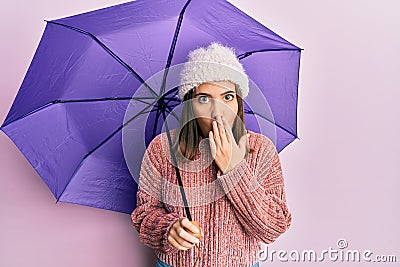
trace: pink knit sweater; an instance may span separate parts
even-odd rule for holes
[[[271,243],[289,228],[291,221],[291,214],[287,208],[282,172],[279,157],[275,147],[271,140],[264,135],[249,131],[250,135],[249,141],[250,145],[255,151],[242,160],[235,168],[223,175],[212,158],[207,139],[201,140],[200,146],[193,161],[185,161],[178,157],[180,172],[193,219],[199,222],[205,236],[200,240],[201,254],[198,267],[226,266],[239,267],[247,267],[258,261],[258,254],[261,247],[259,242]],[[174,167],[171,160],[166,132],[162,133],[152,140],[143,158],[140,174],[139,188],[137,194],[137,206],[131,215],[132,223],[139,233],[141,242],[154,249],[158,258],[171,266],[179,266],[179,257],[183,254],[183,266],[193,266],[198,250],[194,248],[180,252],[168,242],[167,236],[171,226],[180,218],[186,217]],[[170,132],[174,139],[176,129]]]

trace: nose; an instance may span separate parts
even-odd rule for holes
[[[216,120],[218,116],[222,116],[223,114],[223,103],[220,102],[220,101],[213,99],[212,104],[211,118],[215,120]]]

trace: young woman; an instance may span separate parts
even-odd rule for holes
[[[243,99],[248,93],[248,78],[232,49],[216,42],[205,48],[199,48],[191,52],[181,74],[180,98],[184,101],[180,127],[170,131],[175,144],[170,148],[166,132],[156,136],[149,145],[142,162],[136,208],[131,215],[133,224],[139,233],[140,240],[149,247],[153,248],[158,258],[156,267],[183,266],[222,266],[243,267],[258,266],[258,258],[261,247],[260,242],[271,243],[289,228],[291,223],[291,214],[287,208],[282,172],[278,154],[272,141],[266,136],[245,129]],[[187,219],[179,189],[175,167],[179,169],[193,220],[199,223],[200,229]],[[171,151],[178,157],[178,166],[174,166],[170,156]],[[200,234],[199,238],[194,236]]]

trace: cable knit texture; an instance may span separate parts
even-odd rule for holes
[[[281,166],[279,157],[275,147],[271,140],[264,135],[249,131],[250,135],[249,140],[250,145],[255,151],[240,162],[236,167],[225,174],[221,172],[207,149],[208,139],[200,139],[200,146],[193,161],[184,162],[178,159],[181,178],[186,192],[192,218],[200,223],[204,236],[201,240],[201,256],[197,267],[227,266],[236,267],[248,267],[258,261],[258,254],[261,248],[260,242],[271,243],[290,227],[292,217],[287,207]],[[139,233],[141,242],[153,249],[159,259],[173,266],[179,266],[180,251],[172,246],[167,239],[168,233],[173,224],[179,219],[186,216],[176,176],[175,168],[171,160],[166,132],[155,137],[149,145],[143,158],[140,174],[139,188],[137,194],[137,206],[131,215],[133,225]],[[197,252],[196,248],[183,251],[183,266],[193,266]],[[177,132],[175,128],[170,132],[173,139]]]

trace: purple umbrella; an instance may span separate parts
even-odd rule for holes
[[[168,88],[168,78],[173,75],[172,67],[184,62],[189,51],[216,41],[234,48],[248,75],[258,90],[250,89],[250,95],[245,99],[246,127],[256,132],[262,132],[273,140],[279,152],[297,138],[297,92],[301,49],[282,38],[226,1],[218,0],[167,1],[163,0],[140,0],[48,22],[40,43],[14,102],[1,128],[17,146],[47,185],[57,200],[131,214],[135,207],[137,186],[136,182],[141,159],[149,142],[162,131],[166,116],[174,108],[180,104],[176,87]],[[128,168],[122,147],[123,129],[129,125],[135,128],[144,145],[135,149],[135,172]],[[135,105],[135,100],[138,105],[148,105],[135,115],[124,119],[128,105]],[[161,83],[152,83],[147,81],[157,73],[162,73]],[[139,94],[139,88],[148,94]],[[172,130],[174,122],[167,126]],[[268,106],[262,100],[265,96]],[[145,114],[147,119],[143,120],[141,116]]]

